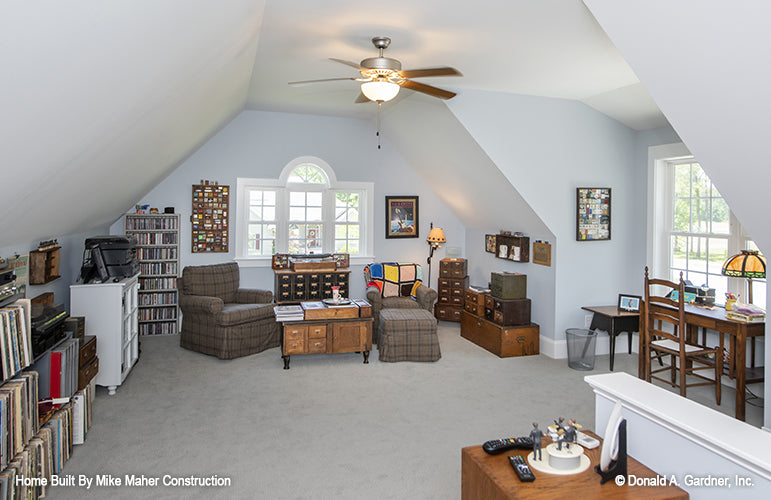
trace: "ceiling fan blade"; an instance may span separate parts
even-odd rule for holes
[[[340,59],[336,58],[329,58],[330,60],[344,64],[355,68],[358,70],[360,69],[360,65],[357,63],[350,61]]]
[[[437,68],[430,68],[410,70],[404,70],[399,72],[400,75],[405,78],[433,77],[444,76],[464,76],[459,71],[451,67],[441,67]]]
[[[337,78],[323,79],[313,80],[301,81],[289,82],[288,84],[293,86],[297,86],[306,84],[323,82],[336,81],[352,80],[356,80],[356,78],[348,77],[341,78]]]
[[[371,102],[364,94],[360,92],[358,96],[355,100],[354,102],[357,103],[364,103]]]
[[[432,86],[412,81],[413,80],[406,80],[399,84],[403,87],[435,97],[443,99],[450,99],[456,95],[455,93]]]

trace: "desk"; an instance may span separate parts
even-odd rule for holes
[[[513,450],[497,455],[490,455],[484,452],[480,446],[462,448],[462,500],[495,500],[527,498],[532,500],[560,498],[595,499],[689,499],[688,493],[675,486],[617,486],[613,480],[600,485],[600,477],[593,469],[599,462],[601,447],[584,451],[591,461],[590,468],[578,474],[563,476],[534,471],[536,478],[534,482],[524,483],[520,482],[510,464],[508,459],[508,455],[520,455],[526,458],[530,450]],[[629,475],[633,474],[638,477],[658,477],[656,473],[629,456],[627,469]],[[545,446],[552,441],[544,437],[544,459],[546,459]]]
[[[619,310],[617,306],[589,306],[581,308],[594,313],[590,327],[591,330],[599,329],[608,332],[610,339],[610,371],[613,371],[614,365],[615,341],[616,336],[623,332],[628,332],[628,353],[632,354],[632,336],[634,331],[639,331],[639,313],[623,311]]]
[[[728,359],[732,359],[734,367],[727,365],[727,374],[735,373],[736,385],[736,394],[735,417],[741,421],[745,421],[745,396],[746,384],[763,381],[763,367],[754,367],[754,348],[752,353],[751,370],[746,369],[747,348],[747,340],[755,337],[764,336],[765,323],[746,323],[727,318],[725,310],[721,308],[709,309],[685,303],[685,318],[688,338],[696,338],[699,327],[717,331],[720,335],[722,348],[722,335],[727,333],[731,338],[728,344],[729,354]],[[644,359],[645,351],[643,347],[647,335],[640,334],[640,341],[638,373],[639,378],[646,378],[645,368],[647,364]],[[641,313],[640,322],[640,332],[647,331],[645,323],[645,315]],[[650,309],[663,308],[667,307],[659,304],[651,304]]]

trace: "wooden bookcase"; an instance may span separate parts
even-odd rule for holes
[[[138,309],[139,331],[140,335],[162,335],[178,333],[179,313],[176,281],[179,274],[179,249],[180,237],[179,230],[180,218],[179,214],[127,214],[125,220],[125,235],[137,240],[136,257],[140,264]]]

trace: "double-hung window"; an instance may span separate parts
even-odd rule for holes
[[[367,229],[371,228],[373,189],[372,183],[337,182],[332,168],[318,158],[305,157],[290,162],[278,180],[238,178],[238,200],[236,231],[236,257],[241,261],[263,262],[274,253],[305,254],[336,253],[348,253],[354,261],[359,257],[366,257],[372,244],[372,236]]]
[[[666,277],[677,283],[680,273],[695,286],[706,286],[715,289],[717,302],[722,304],[726,292],[737,294],[746,301],[748,280],[726,277],[721,274],[722,266],[726,259],[744,249],[757,250],[756,246],[746,233],[714,185],[696,160],[690,155],[660,159],[654,163],[654,189],[659,191],[652,196],[653,225],[652,243],[652,276]],[[755,280],[753,284],[753,303],[765,305],[766,295],[765,280]]]

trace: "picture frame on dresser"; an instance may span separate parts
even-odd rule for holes
[[[385,238],[419,238],[419,196],[404,196],[385,196],[386,205],[385,210]]]

